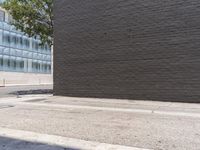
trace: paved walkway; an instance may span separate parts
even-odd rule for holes
[[[122,100],[102,99],[78,98],[45,96],[36,96],[25,96],[21,98],[6,98],[0,99],[0,137],[5,138],[9,147],[9,142],[7,141],[14,139],[19,140],[23,143],[25,140],[31,146],[35,144],[50,147],[53,145],[57,148],[88,149],[137,149],[174,150],[199,150],[200,146],[200,104],[175,103],[165,102],[137,101]],[[84,147],[84,145],[88,145],[91,147]],[[0,145],[2,145],[1,138],[0,139]]]

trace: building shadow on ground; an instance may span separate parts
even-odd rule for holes
[[[70,147],[64,147],[55,145],[51,145],[42,143],[32,142],[16,139],[9,138],[0,136],[0,150],[81,150],[76,148]]]

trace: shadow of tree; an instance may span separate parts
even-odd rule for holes
[[[24,141],[22,140],[9,138],[0,136],[0,150],[81,150],[76,148],[70,147],[65,147],[54,145],[47,144],[34,142]]]

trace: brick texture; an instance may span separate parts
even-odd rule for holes
[[[55,95],[86,97],[115,98],[145,100],[178,101],[193,102],[200,102],[200,5],[200,0],[108,0],[54,0],[55,27],[54,36],[55,36],[54,57],[54,87]]]

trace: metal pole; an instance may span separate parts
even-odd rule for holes
[[[3,86],[5,87],[6,86],[6,82],[4,78],[3,80]]]

